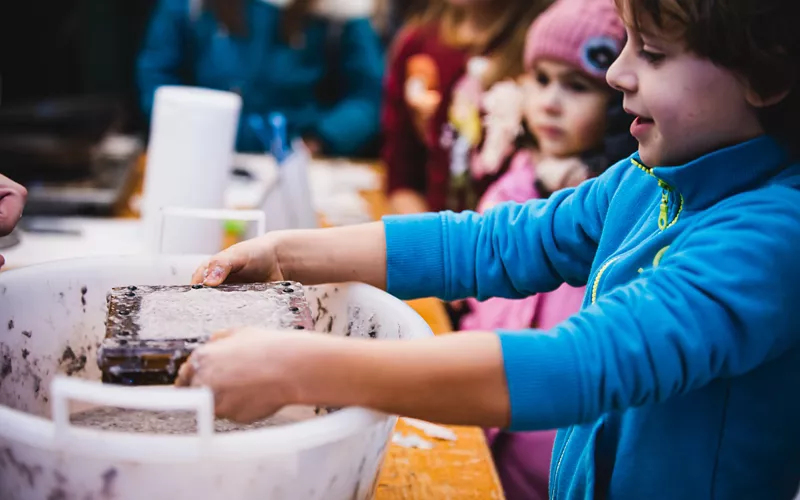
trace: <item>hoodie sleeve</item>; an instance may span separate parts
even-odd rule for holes
[[[346,22],[342,29],[339,52],[340,66],[338,72],[341,76],[345,94],[320,120],[317,124],[315,132],[325,147],[326,153],[338,156],[347,156],[357,154],[379,135],[380,111],[384,67],[382,45],[369,20],[364,17]]]
[[[698,221],[698,226],[677,238],[655,269],[645,270],[637,279],[606,294],[578,314],[549,331],[499,332],[511,404],[511,426],[514,431],[553,428],[593,421],[605,413],[662,402],[700,388],[717,379],[742,375],[796,347],[800,338],[800,261],[796,256],[796,242],[800,240],[800,196],[797,191],[778,186],[755,196],[746,195],[728,201],[724,209],[715,209]]]
[[[186,57],[185,51],[186,25],[189,19],[189,0],[159,0],[146,32],[142,48],[137,61],[137,76],[141,108],[144,114],[149,118],[151,114],[155,93],[158,87],[165,85],[180,84]]]
[[[585,285],[592,265],[610,200],[626,163],[622,162],[602,176],[582,183],[578,188],[559,191],[546,200],[532,200],[523,204],[503,203],[480,215],[473,212],[447,213],[384,217],[387,253],[387,284],[389,292],[405,299],[434,296],[447,300],[475,297],[480,300],[492,297],[520,298],[541,292],[552,291],[565,282],[575,286]]]

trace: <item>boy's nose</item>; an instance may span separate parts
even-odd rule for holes
[[[638,80],[635,74],[626,62],[625,51],[624,51],[610,67],[607,72],[606,79],[609,85],[616,90],[626,93],[635,93],[638,89]]]

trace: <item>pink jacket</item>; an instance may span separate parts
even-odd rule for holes
[[[510,500],[545,500],[548,496],[548,481],[555,430],[511,433],[498,429],[486,429],[486,435],[506,497]],[[463,317],[460,326],[461,330],[523,329],[532,327],[549,329],[578,311],[582,304],[585,288],[574,288],[565,284],[551,292],[517,300],[495,298],[480,302],[474,299],[466,300],[472,311]],[[490,186],[480,201],[478,209],[481,213],[496,204],[509,201],[521,202],[542,197],[535,187],[536,177],[533,158],[530,152],[525,150],[515,153],[508,171]]]
[[[474,299],[467,299],[471,312],[462,318],[460,330],[471,330],[522,329],[533,327],[543,329],[549,329],[578,311],[582,304],[585,288],[575,288],[565,284],[551,292],[517,300],[495,298],[480,302]],[[507,172],[490,186],[480,201],[478,211],[482,212],[495,204],[509,201],[522,202],[541,197],[535,187],[535,170],[530,152],[523,150],[515,155]]]

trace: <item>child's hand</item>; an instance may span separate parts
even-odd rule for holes
[[[409,58],[406,64],[406,71],[407,77],[404,90],[406,103],[409,109],[414,127],[420,139],[425,143],[427,136],[430,121],[438,109],[441,102],[441,95],[439,91],[439,79],[438,68],[434,60],[426,54],[418,54]]]
[[[589,169],[580,159],[574,157],[563,159],[541,159],[536,166],[536,170],[537,178],[549,192],[554,192],[569,187],[573,187],[577,186],[589,177]]]
[[[0,174],[0,236],[4,236],[10,233],[14,228],[21,217],[27,196],[27,190],[21,185]]]
[[[484,120],[485,128],[485,137],[481,150],[473,162],[473,173],[476,178],[497,173],[505,159],[513,152],[515,139],[520,135],[522,128],[524,94],[515,81],[500,81],[484,94],[481,105],[486,113]]]
[[[25,188],[19,184],[0,174],[0,236],[8,235],[15,227],[21,217],[27,196],[27,192]],[[4,266],[5,260],[0,254],[0,267]]]
[[[207,386],[213,391],[216,416],[240,423],[251,423],[274,414],[283,407],[296,401],[289,379],[292,372],[286,365],[283,347],[289,338],[295,339],[309,334],[268,331],[257,328],[246,328],[222,332],[213,336],[209,343],[197,349],[182,366],[175,382],[176,386],[193,387]]]
[[[274,243],[270,235],[266,235],[236,244],[214,256],[197,268],[192,277],[192,284],[203,284],[209,286],[216,286],[226,282],[243,283],[277,281],[285,280],[279,266]]]
[[[409,82],[406,91],[406,101],[412,116],[412,120],[416,131],[421,140],[425,141],[427,136],[429,125],[441,102],[441,94],[435,90],[429,90],[421,88],[416,82]]]

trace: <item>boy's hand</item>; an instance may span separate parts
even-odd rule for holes
[[[277,256],[273,240],[269,235],[266,235],[236,244],[214,256],[197,268],[192,277],[191,284],[203,284],[207,286],[217,286],[225,282],[242,283],[281,281],[285,279],[278,264]]]
[[[0,174],[0,236],[8,235],[15,227],[22,215],[27,196],[27,190],[21,185]],[[4,266],[5,260],[0,254],[0,267]]]
[[[363,224],[323,229],[273,231],[259,237],[234,245],[212,257],[196,269],[191,280],[191,284],[202,284],[213,287],[225,282],[236,283],[246,283],[280,281],[292,281],[299,282],[306,286],[326,283],[363,282],[382,289],[386,287],[386,252],[384,228],[382,221]]]
[[[245,328],[222,332],[213,336],[209,343],[197,349],[182,366],[175,382],[177,386],[209,387],[214,395],[216,416],[240,423],[251,423],[274,414],[286,405],[296,402],[297,398],[288,381],[292,372],[287,366],[285,348],[288,339],[296,339],[300,336],[311,336],[307,333],[268,331],[257,328]]]

